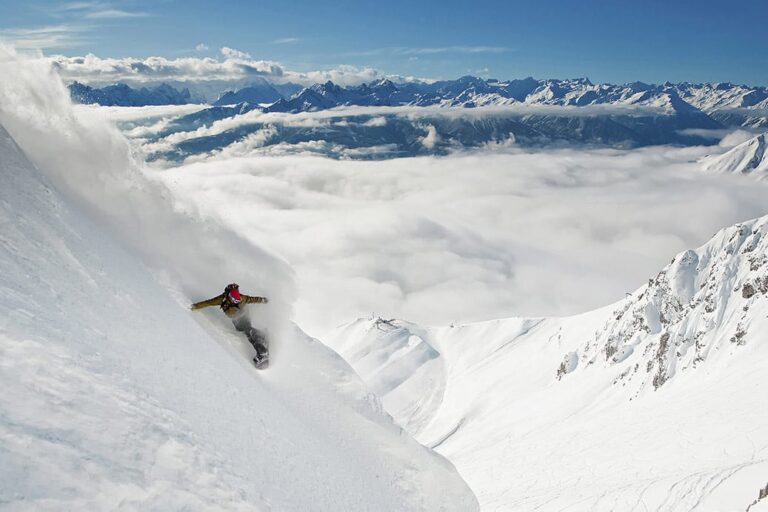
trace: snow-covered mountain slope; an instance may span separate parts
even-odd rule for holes
[[[383,399],[385,409],[391,413],[408,432],[419,432],[432,417],[441,401],[445,385],[445,372],[439,353],[428,343],[425,331],[412,323],[377,318],[369,321],[357,321],[336,330],[324,341],[341,355],[362,375],[366,376],[366,382],[372,391]]]
[[[736,146],[725,153],[714,157],[710,157],[704,161],[704,169],[710,172],[726,174],[741,174],[750,175],[760,179],[765,179],[768,175],[768,145],[767,134],[763,133]]]
[[[686,251],[634,293],[612,306],[568,318],[519,318],[427,329],[396,321],[385,323],[400,334],[395,336],[373,320],[361,320],[342,327],[326,340],[354,365],[366,381],[377,383],[383,375],[402,375],[400,383],[389,381],[383,404],[422,441],[450,458],[473,489],[485,510],[745,510],[768,480],[768,411],[759,405],[768,394],[765,375],[768,353],[768,216],[722,230],[700,249]],[[407,348],[424,344],[437,354],[411,374],[397,371],[401,359],[420,360],[407,354]],[[361,364],[354,354],[379,354],[378,364]],[[408,400],[401,399],[400,386],[408,390]],[[419,343],[405,343],[416,335]],[[358,343],[347,336],[357,333]]]
[[[253,80],[247,87],[234,91],[226,91],[213,103],[215,106],[230,105],[245,103],[257,104],[264,103],[271,104],[283,98],[283,95],[268,82],[263,79],[258,80]]]
[[[681,83],[674,86],[683,99],[694,106],[706,112],[727,109],[749,108],[762,109],[768,108],[768,87],[753,87],[728,83],[700,84]]]
[[[101,88],[94,88],[78,82],[73,82],[68,87],[73,100],[80,103],[91,104],[97,104],[107,106],[136,106],[159,105],[180,105],[194,102],[188,89],[178,90],[167,84],[161,84],[150,88],[144,87],[137,89],[132,88],[126,84],[119,83]]]
[[[27,64],[12,54],[0,53],[0,71],[15,78],[0,86],[0,120],[41,166],[33,166],[6,131],[0,127],[0,328],[0,510],[473,510],[477,502],[451,464],[411,439],[398,428],[341,358],[288,323],[286,307],[290,277],[282,262],[211,225],[194,224],[190,218],[174,217],[154,185],[129,169],[116,169],[106,164],[122,161],[124,144],[109,140],[116,132],[107,126],[80,124],[69,103],[66,89],[38,63]],[[255,321],[271,329],[273,362],[269,370],[258,372],[250,363],[251,348],[218,311],[189,312],[187,304],[219,290],[202,291],[218,273],[221,283],[242,275],[254,287],[260,274],[264,293],[276,300],[254,312]]]

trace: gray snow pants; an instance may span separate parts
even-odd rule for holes
[[[247,339],[253,346],[257,352],[258,357],[261,357],[268,352],[265,341],[266,341],[264,334],[252,327],[250,319],[247,315],[244,314],[231,319],[236,330],[245,334]]]

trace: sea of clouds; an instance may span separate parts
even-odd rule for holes
[[[424,157],[374,161],[348,161],[312,156],[281,156],[219,157],[159,171],[154,175],[172,190],[177,207],[214,219],[287,260],[296,272],[298,295],[295,311],[297,322],[315,336],[340,323],[371,314],[403,318],[426,324],[444,324],[502,317],[568,315],[600,307],[618,300],[655,274],[679,251],[703,243],[719,228],[766,213],[766,186],[740,176],[713,175],[702,172],[699,160],[708,153],[725,151],[727,146],[685,148],[659,147],[627,151],[572,149],[525,152],[506,147],[440,157]],[[742,139],[736,134],[729,143]]]

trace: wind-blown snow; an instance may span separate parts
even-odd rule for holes
[[[477,502],[450,464],[410,439],[382,412],[379,403],[339,357],[289,323],[292,274],[285,263],[214,224],[172,212],[161,186],[146,180],[131,160],[124,140],[109,126],[74,115],[62,84],[37,62],[26,62],[2,48],[0,70],[7,79],[0,84],[0,126],[0,167],[0,269],[0,495],[0,510],[473,510]],[[210,296],[235,277],[248,292],[265,294],[275,301],[258,310],[257,323],[271,329],[273,361],[269,371],[257,372],[249,361],[252,350],[218,311],[189,312],[189,301]],[[12,139],[9,131],[39,166],[33,166]]]

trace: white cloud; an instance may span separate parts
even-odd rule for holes
[[[453,46],[429,47],[388,47],[357,51],[345,53],[342,55],[359,57],[389,55],[390,56],[424,56],[446,54],[500,54],[514,52],[515,48],[496,46],[480,46],[482,45],[470,46],[455,45]]]
[[[285,37],[287,38],[283,38],[277,39],[272,41],[272,44],[278,44],[276,45],[285,44],[290,44],[295,43],[300,41],[300,39],[295,37]]]
[[[224,46],[220,51],[223,59],[218,59],[207,57],[190,57],[171,59],[156,56],[145,58],[102,58],[92,54],[74,57],[54,55],[49,58],[65,80],[77,80],[82,82],[100,84],[121,81],[131,83],[141,83],[163,81],[241,81],[256,76],[267,78],[276,82],[292,82],[309,85],[330,80],[341,85],[353,85],[371,81],[384,76],[374,69],[342,65],[331,69],[300,72],[288,70],[278,63],[273,61],[252,59],[247,53]],[[398,79],[402,77],[392,76],[389,78]]]
[[[665,111],[656,107],[625,105],[589,105],[581,107],[568,106],[511,104],[504,106],[487,106],[470,109],[433,106],[427,107],[343,107],[312,112],[290,113],[264,113],[258,110],[216,121],[209,126],[203,126],[188,132],[176,132],[145,148],[149,151],[167,151],[172,149],[172,145],[186,140],[217,135],[237,128],[256,124],[269,125],[280,125],[294,127],[324,127],[332,124],[360,122],[365,126],[386,126],[388,116],[399,116],[408,118],[425,131],[425,135],[418,140],[426,147],[433,148],[439,141],[437,129],[427,121],[440,117],[454,119],[465,119],[480,120],[495,116],[505,117],[535,114],[539,115],[577,117],[612,114],[633,115],[653,114],[662,115]],[[503,149],[515,146],[515,137],[510,137],[501,143],[487,145],[486,149]],[[277,154],[277,148],[270,148],[270,154]],[[291,148],[289,153],[295,153],[297,148]],[[363,119],[353,119],[359,116]]]
[[[386,126],[387,122],[387,118],[382,116],[380,117],[374,117],[368,120],[363,123],[364,126],[373,127],[381,127]]]
[[[723,134],[721,139],[718,145],[721,147],[727,148],[729,149],[750,139],[754,137],[756,134],[745,130],[730,130]]]
[[[65,80],[78,80],[88,82],[109,82],[122,81],[143,82],[167,80],[189,81],[194,80],[233,80],[256,76],[280,77],[284,74],[282,67],[272,61],[243,61],[239,59],[227,59],[223,61],[211,58],[184,57],[186,58],[169,59],[162,57],[149,57],[144,59],[130,58],[100,58],[92,54],[81,57],[71,57],[55,55],[50,58],[54,66]]]
[[[206,45],[202,43],[199,44],[195,46],[195,50],[199,52],[208,51],[209,49],[210,48]]]
[[[375,69],[366,67],[362,68],[354,66],[342,65],[335,68],[327,70],[320,70],[305,72],[287,72],[286,75],[291,77],[291,81],[306,84],[323,83],[329,80],[340,85],[354,85],[375,80],[382,77],[381,73]]]
[[[82,2],[72,2],[66,3],[53,10],[57,12],[71,17],[78,16],[88,19],[107,19],[136,18],[149,16],[147,12],[132,11],[128,11],[117,6],[113,3],[98,1],[84,1]]]
[[[425,136],[420,139],[421,144],[428,149],[433,149],[440,139],[436,129],[434,125],[427,125],[425,126],[421,126],[421,128],[425,129],[427,133]]]
[[[96,10],[85,13],[85,18],[90,19],[109,19],[132,18],[146,17],[150,14],[143,12],[134,12],[117,9],[105,9],[101,10]]]
[[[251,134],[225,148],[220,152],[220,156],[228,158],[246,156],[253,153],[257,149],[263,147],[271,138],[277,135],[277,129],[273,126],[268,126]]]
[[[55,25],[31,28],[0,29],[0,40],[14,46],[19,49],[58,49],[72,47],[85,43],[86,40],[83,35],[88,29],[83,26],[67,24]]]
[[[231,59],[240,59],[242,60],[251,59],[251,55],[245,52],[230,48],[225,46],[220,49],[220,53],[226,58]]]
[[[88,9],[99,8],[103,7],[104,3],[103,2],[87,1],[81,2],[70,2],[66,3],[59,7],[59,11],[68,11]]]
[[[89,1],[71,2],[51,8],[51,12],[56,18],[64,20],[61,24],[35,27],[21,27],[0,29],[0,40],[19,49],[58,49],[84,45],[91,42],[85,35],[93,32],[100,20],[112,20],[130,18],[138,18],[150,16],[147,12],[131,11],[116,7],[109,2]]]
[[[82,109],[93,111],[93,115],[100,115],[114,122],[146,121],[154,118],[167,117],[176,117],[188,114],[193,113],[207,107],[207,105],[189,104],[177,105],[156,105],[136,107],[110,106],[103,106],[92,104],[76,104],[74,107],[75,111]]]
[[[232,229],[284,256],[296,268],[300,292],[296,310],[298,322],[316,335],[332,325],[372,313],[409,318],[427,325],[519,315],[553,315],[577,313],[620,299],[662,268],[677,251],[706,241],[718,228],[765,213],[766,186],[734,177],[703,175],[694,161],[712,148],[662,148],[627,151],[607,150],[561,150],[541,152],[480,152],[440,158],[411,158],[382,161],[340,161],[308,156],[230,158],[226,151],[206,161],[164,171],[161,176],[175,192],[181,204],[227,223]],[[219,208],[223,201],[239,213],[228,217]],[[324,140],[306,144],[328,145]]]
[[[429,54],[450,53],[469,54],[490,53],[495,54],[502,53],[506,53],[514,51],[513,49],[508,47],[488,46],[449,46],[445,47],[407,48],[400,53],[407,54],[413,54],[420,55]]]

